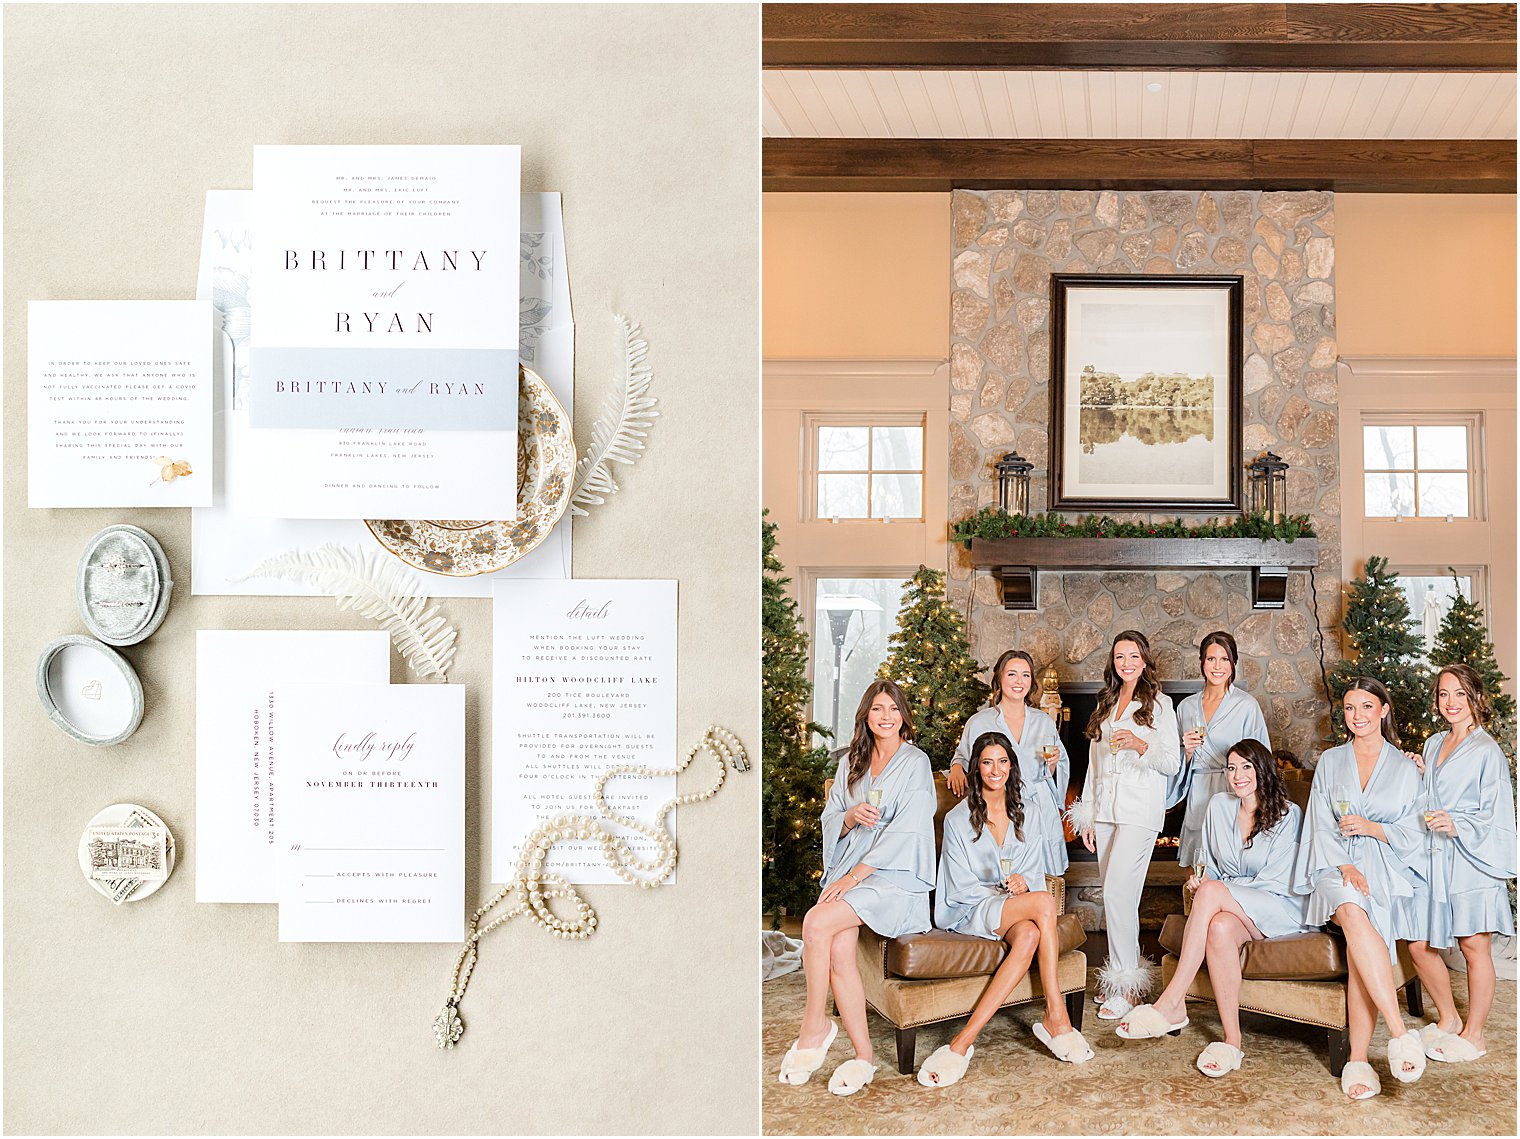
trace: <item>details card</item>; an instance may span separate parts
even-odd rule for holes
[[[493,589],[492,882],[506,882],[513,876],[521,841],[543,819],[562,813],[594,813],[592,793],[596,779],[610,766],[633,763],[654,768],[671,766],[675,760],[677,582],[662,580],[579,580],[498,581]],[[653,823],[659,807],[675,795],[674,777],[619,778],[607,785],[607,800],[612,809],[644,823]],[[592,843],[557,844],[546,866],[574,883],[621,883]],[[630,847],[644,859],[653,855],[653,843],[625,830]]]
[[[253,426],[291,428],[441,429],[516,432],[518,402],[518,324],[502,317],[518,310],[520,150],[515,146],[303,146],[255,146],[254,183],[256,246],[254,284],[260,298],[252,332]]]
[[[280,941],[459,942],[464,936],[464,690],[462,685],[292,685],[275,690],[281,709],[280,741],[288,778],[282,797],[287,815],[280,839],[279,931]]]
[[[28,313],[28,502],[31,507],[153,507],[210,506],[212,499],[212,309],[205,301],[31,301]]]
[[[285,764],[291,741],[276,696],[282,685],[362,682],[383,685],[389,680],[390,644],[382,631],[242,631],[201,630],[197,632],[196,686],[196,823],[195,889],[197,902],[271,903],[278,900],[276,874],[278,850],[286,840],[285,790],[294,777]]]

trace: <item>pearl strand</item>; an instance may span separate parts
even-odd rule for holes
[[[681,762],[670,769],[652,769],[636,765],[619,765],[604,771],[593,787],[593,801],[598,815],[559,815],[538,825],[523,842],[513,879],[472,914],[468,924],[469,933],[455,961],[450,980],[450,996],[432,1024],[439,1049],[453,1049],[465,1032],[459,1008],[478,959],[478,943],[487,934],[522,913],[560,940],[583,940],[591,936],[599,923],[595,911],[563,877],[544,869],[553,846],[560,841],[596,841],[607,864],[622,880],[648,890],[664,884],[675,870],[679,850],[665,823],[675,806],[695,804],[713,797],[724,783],[728,766],[737,771],[749,771],[751,764],[742,743],[733,732],[718,726],[709,726],[699,743],[690,748]],[[648,777],[679,776],[704,749],[717,761],[717,774],[706,790],[673,797],[658,812],[655,824],[646,824],[617,813],[605,802],[606,784],[620,776]],[[649,839],[655,846],[656,858],[642,861],[622,838],[609,828],[608,822],[623,826]],[[570,900],[577,916],[568,920],[554,913],[550,900]],[[517,900],[481,928],[479,922],[510,897]]]

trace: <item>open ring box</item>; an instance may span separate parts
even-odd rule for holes
[[[83,621],[93,636],[67,635],[48,643],[39,657],[36,675],[38,695],[50,719],[69,736],[93,746],[109,746],[127,739],[140,724],[144,709],[142,685],[129,662],[111,647],[135,644],[149,637],[161,624],[168,609],[172,588],[168,559],[159,543],[147,532],[129,525],[114,525],[92,537],[80,561],[76,584],[76,598]]]

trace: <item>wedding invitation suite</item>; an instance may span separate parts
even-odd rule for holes
[[[248,339],[251,327],[250,284],[253,257],[252,192],[245,190],[212,190],[207,198],[196,296],[213,301],[220,318],[215,357],[218,380],[216,499],[212,507],[192,511],[192,590],[193,594],[304,595],[314,592],[301,582],[260,578],[232,581],[276,552],[317,548],[328,543],[379,549],[371,532],[361,520],[264,517],[248,513],[268,491],[263,474],[277,458],[249,422]],[[568,413],[573,415],[574,328],[559,194],[552,193],[520,194],[519,280],[519,335],[521,362],[539,372]],[[567,578],[571,571],[571,527],[565,519],[531,552],[496,574],[465,577],[421,573],[430,596],[490,596],[492,580],[509,577]],[[444,485],[471,478],[455,448],[471,433],[423,431],[414,437],[413,447],[433,448],[436,461],[428,469]],[[323,453],[313,440],[338,433],[307,430],[285,432],[292,463],[309,466],[320,461]],[[492,453],[486,461],[502,467],[503,456]],[[348,461],[331,469],[353,469]]]
[[[286,800],[296,770],[289,759],[291,741],[276,694],[282,686],[301,683],[322,684],[356,681],[382,685],[389,680],[390,648],[388,636],[382,631],[202,631],[197,632],[196,681],[196,831],[195,886],[197,902],[271,903],[278,900],[276,857],[287,838]]]
[[[563,813],[593,813],[592,792],[596,779],[609,767],[630,763],[658,769],[675,765],[677,582],[661,580],[498,581],[493,591],[492,815],[491,881],[504,882],[513,877],[521,841],[542,819]],[[607,786],[607,801],[614,811],[651,824],[659,808],[675,794],[674,777],[618,777]],[[621,883],[592,843],[558,844],[546,866],[575,883]],[[653,843],[626,828],[617,828],[642,858],[653,854]]]
[[[280,941],[459,942],[464,936],[464,686],[430,684],[285,685],[274,690],[281,714],[278,729],[285,774],[279,862]]]
[[[445,146],[255,146],[254,179],[256,246],[254,279],[260,305],[252,336],[253,427],[487,430],[514,433],[517,425],[518,323],[502,316],[518,310],[518,206],[520,154],[517,146]]]
[[[28,505],[34,507],[209,506],[212,496],[212,308],[203,301],[31,301],[28,310]]]

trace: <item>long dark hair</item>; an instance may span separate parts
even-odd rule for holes
[[[987,807],[981,780],[979,762],[983,751],[990,746],[1001,746],[1010,759],[1010,774],[1004,785],[1004,799],[1008,817],[1019,842],[1023,842],[1022,824],[1024,816],[1016,754],[1009,738],[1003,733],[994,731],[980,734],[973,743],[969,765],[967,799],[974,836],[972,841],[979,841],[987,819]]]
[[[1135,688],[1134,696],[1139,705],[1134,717],[1136,724],[1148,727],[1153,726],[1153,713],[1155,701],[1160,693],[1155,661],[1148,641],[1142,633],[1134,630],[1124,630],[1114,637],[1104,672],[1104,687],[1098,695],[1097,703],[1085,731],[1086,738],[1093,740],[1101,739],[1103,723],[1113,712],[1123,685],[1113,666],[1114,649],[1121,641],[1129,641],[1137,645],[1142,655],[1143,669]]]
[[[1199,663],[1201,672],[1208,649],[1217,645],[1225,650],[1231,665],[1230,684],[1233,685],[1237,677],[1238,650],[1236,642],[1232,635],[1227,631],[1219,630],[1207,634],[1199,644]]]
[[[1481,678],[1473,668],[1463,663],[1440,666],[1431,686],[1432,705],[1439,716],[1439,702],[1438,695],[1441,677],[1449,673],[1454,677],[1467,697],[1477,726],[1486,728],[1493,713],[1492,701],[1484,686]]]
[[[1010,649],[1001,654],[992,670],[991,687],[989,702],[990,706],[997,706],[1002,698],[1002,673],[1008,662],[1013,659],[1020,659],[1027,663],[1030,669],[1031,683],[1023,701],[1028,707],[1039,708],[1033,694],[1037,683],[1037,672],[1033,659],[1028,652],[1018,649]]]
[[[1355,677],[1342,692],[1342,706],[1347,693],[1354,691],[1366,691],[1385,704],[1387,712],[1380,720],[1383,738],[1396,747],[1401,747],[1400,739],[1395,720],[1395,713],[1391,697],[1385,685],[1379,680],[1369,677]],[[1349,724],[1346,731],[1350,734]]]
[[[913,733],[912,718],[905,695],[894,681],[879,678],[868,685],[857,708],[852,739],[849,748],[848,787],[853,788],[864,775],[870,764],[874,739],[867,722],[870,707],[878,695],[886,694],[894,701],[902,717],[899,738],[905,741],[911,740]]]
[[[1249,762],[1257,775],[1256,806],[1250,829],[1243,844],[1247,849],[1256,835],[1267,832],[1287,815],[1290,800],[1273,755],[1266,745],[1254,739],[1243,739],[1230,748],[1228,753]]]

